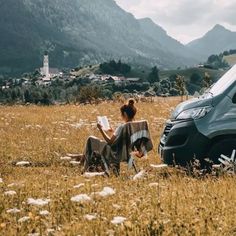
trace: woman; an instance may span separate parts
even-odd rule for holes
[[[85,162],[84,167],[84,171],[95,171],[93,170],[99,171],[98,166],[103,166],[103,169],[109,170],[107,169],[111,168],[115,169],[119,171],[120,160],[116,157],[116,151],[117,147],[115,142],[122,132],[124,125],[129,122],[133,122],[136,114],[137,113],[137,109],[134,104],[135,104],[134,100],[130,99],[127,104],[123,105],[120,109],[122,119],[125,124],[119,125],[111,137],[106,131],[104,131],[102,126],[98,122],[97,126],[103,137],[105,141],[101,141],[101,140],[95,137],[89,137],[86,144],[84,159]],[[138,157],[143,157],[137,150],[137,152],[132,153]]]
[[[118,127],[117,128],[111,137],[103,130],[102,126],[98,123],[97,126],[103,137],[106,142],[110,145],[112,145],[116,139],[120,134],[122,131],[123,126],[124,128],[125,123],[133,121],[137,112],[137,110],[135,106],[134,105],[135,103],[133,99],[130,99],[127,105],[123,105],[120,109],[121,115],[121,117],[124,122],[124,124],[123,124]],[[112,132],[113,130],[111,129],[110,131]]]

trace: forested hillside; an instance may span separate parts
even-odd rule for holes
[[[45,50],[49,51],[51,66],[63,68],[64,67],[73,67],[86,64],[94,64],[111,59],[121,59],[130,63],[135,64],[156,65],[162,68],[175,68],[178,66],[191,65],[197,62],[189,50],[168,35],[150,20],[136,20],[133,15],[124,11],[116,4],[114,0],[45,0],[10,0],[4,1],[2,0],[0,4],[0,30],[1,34],[0,41],[0,73],[19,72],[31,71],[41,65],[42,57]],[[153,29],[151,36],[149,29]]]

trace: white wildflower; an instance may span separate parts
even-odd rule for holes
[[[122,224],[125,220],[126,222],[126,218],[125,217],[117,216],[116,218],[115,216],[111,222],[113,224]]]
[[[27,202],[29,205],[38,206],[44,206],[49,204],[50,200],[51,199],[38,199],[28,198]]]
[[[91,214],[87,214],[83,217],[86,219],[90,221],[95,220],[97,218],[96,214],[92,215]]]
[[[14,187],[18,185],[17,183],[10,183],[12,184],[8,184],[7,187],[12,188],[10,187]]]
[[[151,164],[150,166],[157,169],[166,168],[169,166],[165,164],[161,164],[157,165]]]
[[[61,157],[60,160],[70,161],[72,158],[68,156],[63,156],[65,157]]]
[[[91,187],[96,187],[100,185],[97,184],[92,184]]]
[[[77,158],[77,157],[81,156],[81,154],[73,153],[67,153],[66,156],[68,156],[72,158]]]
[[[4,195],[9,196],[11,196],[16,195],[16,191],[12,190],[4,192]]]
[[[16,165],[17,166],[29,166],[30,164],[30,162],[26,161],[19,161],[21,162],[17,162]]]
[[[21,210],[20,210],[16,208],[12,208],[14,209],[9,209],[5,212],[13,214],[15,213],[19,213]]]
[[[91,201],[91,198],[86,194],[79,194],[81,195],[77,195],[71,198],[71,201],[74,202],[82,202]]]
[[[85,124],[83,122],[79,123],[71,124],[72,127],[78,129],[80,128]]]
[[[76,166],[80,165],[80,162],[76,161],[70,161],[70,164],[74,166]]]
[[[134,180],[136,180],[144,178],[144,177],[146,173],[143,169],[142,171],[141,171],[134,176],[133,179]]]
[[[80,189],[78,188],[80,188],[86,185],[83,183],[80,184],[76,185],[72,188]]]
[[[38,213],[42,216],[46,216],[50,214],[49,211],[45,210],[43,210]]]
[[[18,220],[19,223],[27,222],[26,221],[30,220],[30,217],[26,216],[23,217]]]
[[[83,176],[87,178],[90,178],[98,176],[104,176],[105,174],[105,172],[85,172]]]
[[[109,187],[104,187],[102,191],[98,193],[100,196],[104,197],[108,196],[113,195],[115,194],[115,190]]]

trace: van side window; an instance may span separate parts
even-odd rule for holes
[[[232,101],[235,105],[236,104],[236,92],[232,99]]]

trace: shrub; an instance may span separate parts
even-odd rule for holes
[[[84,103],[88,102],[90,103],[95,100],[99,98],[102,98],[103,96],[103,94],[101,88],[97,86],[84,86],[83,88],[82,86],[79,92],[78,100],[80,103]]]

